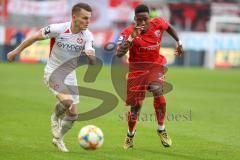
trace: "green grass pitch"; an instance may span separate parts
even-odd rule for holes
[[[56,101],[55,97],[49,92],[43,81],[43,71],[44,65],[10,64],[0,63],[0,121],[0,159],[5,160],[105,160],[153,160],[157,159],[166,160],[214,160],[218,159],[235,160],[239,159],[240,155],[240,89],[240,69],[222,70],[208,70],[196,68],[170,68],[167,74],[167,81],[174,85],[174,90],[166,95],[168,119],[166,119],[166,127],[173,141],[173,146],[170,148],[163,148],[156,133],[156,122],[148,116],[153,113],[152,98],[145,99],[140,120],[137,126],[137,133],[135,139],[135,149],[126,151],[121,148],[126,134],[127,126],[127,122],[124,116],[127,110],[120,98],[117,108],[108,114],[92,120],[75,123],[74,128],[66,135],[65,140],[66,145],[70,149],[71,153],[60,153],[51,143],[50,123],[49,119]],[[102,147],[95,151],[86,151],[79,146],[77,140],[77,135],[80,128],[88,124],[93,124],[103,129],[105,142]],[[110,75],[110,67],[105,66],[102,70],[95,83],[89,84],[83,83],[82,76],[85,72],[85,68],[79,68],[78,80],[80,85],[87,86],[110,92],[116,95],[111,82]],[[79,112],[85,112],[100,103],[100,101],[92,98],[80,97]]]

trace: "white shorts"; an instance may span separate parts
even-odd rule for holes
[[[67,76],[64,80],[64,84],[60,83],[59,84],[59,79],[55,80],[51,79],[51,87],[49,81],[51,74],[52,76],[53,71],[45,68],[44,73],[44,82],[47,86],[50,91],[55,95],[58,95],[60,93],[64,93],[60,90],[68,90],[70,89],[65,86],[67,85],[76,86],[75,88],[74,86],[74,90],[73,92],[69,92],[69,94],[72,98],[73,102],[73,104],[78,104],[79,102],[79,96],[77,86],[77,83],[76,72],[74,71],[67,75]],[[64,91],[65,95],[66,93]],[[75,94],[70,94],[73,93]]]

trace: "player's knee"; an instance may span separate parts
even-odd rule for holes
[[[61,116],[64,112],[65,113],[68,108],[67,108],[60,102],[56,104],[55,111],[57,117]]]
[[[67,108],[70,108],[72,106],[73,102],[73,100],[69,99],[68,100],[64,100],[60,102]]]
[[[161,84],[159,83],[153,83],[149,85],[148,90],[153,93],[154,96],[159,96],[163,94],[163,89]]]
[[[132,106],[130,110],[132,115],[134,116],[138,116],[141,108],[141,105],[135,105],[137,106]]]

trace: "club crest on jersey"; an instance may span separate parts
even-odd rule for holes
[[[161,33],[160,30],[157,30],[154,32],[157,37],[160,37]]]
[[[83,39],[81,38],[77,38],[77,42],[78,44],[82,44],[83,43]]]

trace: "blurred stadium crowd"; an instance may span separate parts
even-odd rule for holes
[[[152,18],[160,16],[166,19],[178,32],[182,40],[185,51],[185,55],[180,58],[174,58],[174,54],[175,41],[164,34],[161,53],[167,57],[168,65],[189,66],[204,66],[208,68],[224,67],[225,68],[240,66],[240,0],[88,0],[87,2],[92,6],[93,10],[92,22],[89,29],[94,32],[96,52],[98,57],[106,64],[110,64],[115,50],[115,44],[122,29],[133,22],[134,12],[134,7],[141,3],[147,4],[151,9],[150,15]],[[17,45],[22,42],[24,38],[40,28],[48,25],[48,24],[64,22],[70,20],[71,8],[75,3],[87,1],[81,0],[0,0],[0,62],[6,61],[6,53],[11,50]],[[49,48],[48,41],[42,41],[25,50],[23,54],[19,57],[18,61],[34,63],[41,62],[46,62],[49,54]]]

